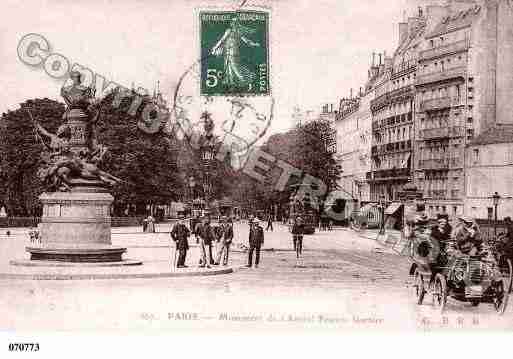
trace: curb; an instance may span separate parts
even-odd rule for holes
[[[87,280],[110,279],[139,279],[162,278],[187,277],[220,275],[225,274],[229,274],[234,272],[233,267],[223,269],[206,271],[175,272],[159,273],[109,274],[104,273],[94,274],[26,274],[4,273],[0,273],[0,279],[40,280]]]

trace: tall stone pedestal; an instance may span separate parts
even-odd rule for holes
[[[73,187],[73,191],[67,192],[43,193],[40,197],[43,207],[43,214],[39,228],[41,246],[35,247],[27,247],[26,251],[30,253],[31,260],[46,261],[77,262],[122,262],[122,254],[126,252],[126,248],[111,246],[111,229],[110,208],[113,198],[106,189],[99,187]]]

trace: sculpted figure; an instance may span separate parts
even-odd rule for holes
[[[80,72],[76,71],[73,71],[69,74],[72,81],[72,84],[68,86],[63,86],[61,89],[61,95],[66,103],[67,107],[66,111],[63,116],[63,119],[67,119],[69,112],[74,109],[84,111],[84,114],[90,115],[89,114],[92,104],[94,104],[94,98],[92,89],[88,87],[82,85],[82,76]]]

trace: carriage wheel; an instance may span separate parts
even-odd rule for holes
[[[500,315],[504,314],[505,311],[508,303],[509,293],[506,289],[505,286],[505,282],[506,281],[503,280],[496,282],[496,296],[493,301],[494,307],[498,313]]]
[[[513,272],[512,263],[509,257],[506,261],[504,269],[502,272],[503,276],[506,280],[505,287],[507,291],[508,294],[512,292],[513,278]]]
[[[421,273],[420,274],[418,270],[415,270],[414,277],[414,281],[415,293],[417,301],[417,304],[420,305],[423,303],[424,297],[426,292],[425,289],[424,279]]]
[[[509,297],[509,293],[511,293],[513,276],[512,269],[512,264],[510,259],[506,259],[506,260],[503,264],[501,272],[502,276],[502,280],[496,282],[496,296],[493,301],[494,307],[499,314],[500,315],[504,314],[508,303]]]
[[[440,274],[437,274],[434,281],[433,292],[432,291],[433,304],[441,313],[444,311],[447,300],[447,287],[445,277]]]

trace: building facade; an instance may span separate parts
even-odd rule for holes
[[[399,44],[393,56],[389,58],[385,57],[382,74],[375,88],[375,97],[370,104],[372,115],[372,168],[368,176],[371,183],[371,200],[390,202],[399,200],[398,195],[405,184],[412,181],[412,171],[414,140],[414,115],[415,81],[419,48],[421,47],[426,26],[426,19],[423,13],[419,9],[418,17],[409,17],[408,22],[399,23]]]
[[[496,177],[501,176],[497,190],[504,193],[504,204],[509,195],[508,180],[510,166],[505,153],[510,153],[510,140],[503,137],[498,143],[478,137],[513,125],[513,102],[510,97],[513,92],[513,2],[506,0],[446,0],[432,3],[399,25],[399,44],[392,56],[379,55],[379,62],[369,69],[369,82],[364,89],[364,96],[342,100],[335,122],[337,133],[337,158],[343,170],[340,186],[354,197],[374,202],[399,202],[399,194],[407,183],[411,183],[422,191],[428,214],[432,217],[444,213],[453,218],[463,214],[487,218],[489,213],[490,190]],[[370,160],[364,182],[361,180],[365,150],[357,146],[369,146]],[[370,141],[365,144],[359,138],[367,131],[362,128],[369,123]],[[477,152],[481,153],[479,161],[469,160]],[[504,151],[497,158],[493,158],[493,151]],[[483,176],[483,171],[489,171],[490,176]]]
[[[419,53],[417,77],[415,82],[416,92],[416,139],[415,184],[423,191],[428,213],[432,216],[441,213],[456,216],[463,213],[464,185],[464,149],[466,142],[474,136],[474,119],[472,115],[473,97],[472,75],[469,70],[472,27],[480,13],[480,7],[476,5],[468,5],[463,9],[455,9],[450,6],[443,8],[443,17],[436,22],[434,29],[425,35],[425,48]]]
[[[498,64],[505,61],[499,59],[501,51],[509,60],[513,56],[511,26],[506,24],[506,18],[513,22],[510,5],[504,0],[484,2],[466,1],[449,1],[447,5],[442,7],[434,7],[436,15],[433,29],[426,32],[424,49],[419,52],[417,77],[415,83],[416,97],[415,130],[415,184],[423,191],[428,214],[432,216],[442,212],[454,218],[464,213],[473,215],[473,211],[468,212],[472,206],[466,205],[466,198],[475,196],[475,187],[467,195],[466,190],[470,189],[466,180],[473,170],[467,173],[466,167],[470,162],[465,159],[466,149],[476,136],[494,126],[499,119],[499,111],[509,106],[512,112],[504,115],[506,123],[511,121],[513,110],[509,101],[502,100],[505,106],[497,106],[507,88],[511,89],[512,67],[508,70],[505,62],[502,72]],[[499,81],[504,88],[499,89]]]
[[[502,219],[506,216],[513,217],[513,125],[496,125],[470,141],[467,147],[466,168],[467,181],[466,186],[466,198],[464,212],[475,218],[494,219],[494,209],[492,197],[495,192],[499,193],[498,219]]]
[[[337,135],[337,148],[336,159],[342,170],[341,178],[338,184],[341,189],[349,195],[357,203],[367,202],[370,201],[370,186],[367,181],[366,174],[370,169],[371,131],[371,124],[370,101],[373,96],[373,89],[363,94],[363,90],[358,97],[341,100],[339,110],[335,122],[335,127]]]

